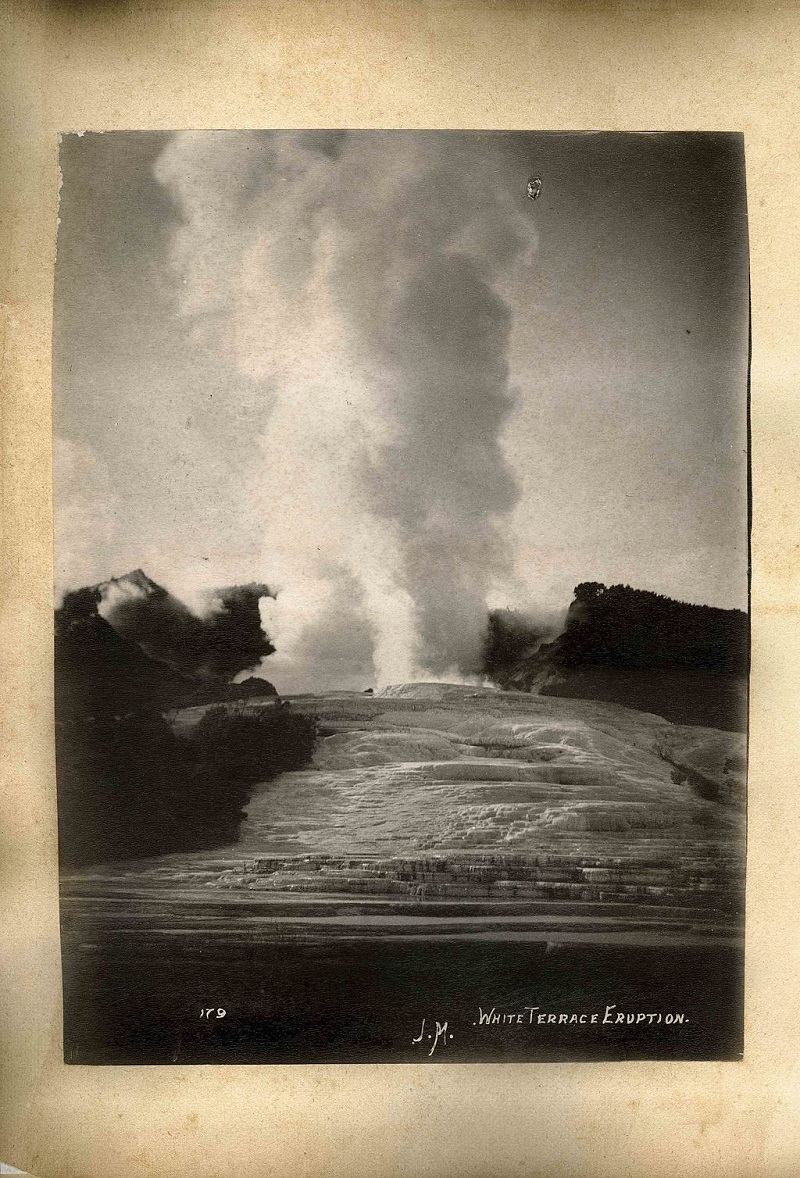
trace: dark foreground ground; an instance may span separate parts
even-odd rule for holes
[[[732,947],[653,947],[565,945],[552,952],[542,943],[441,942],[368,940],[347,943],[215,948],[176,945],[167,956],[162,950],[74,949],[65,952],[65,1061],[86,1064],[437,1062],[738,1059],[742,1052],[742,953]],[[585,1022],[531,1024],[528,1007],[540,1008],[532,1014],[586,1015]],[[602,1021],[618,1015],[661,1014],[662,1018],[622,1024]],[[480,1015],[493,1012],[515,1020],[481,1026]],[[680,1013],[684,1022],[665,1021]]]

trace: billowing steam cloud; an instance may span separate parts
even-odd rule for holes
[[[513,577],[501,526],[518,495],[501,450],[501,431],[513,401],[508,361],[513,296],[524,276],[536,240],[524,176],[513,174],[501,138],[477,135],[283,132],[256,135],[187,133],[174,136],[156,164],[156,177],[170,192],[183,218],[172,245],[173,262],[183,282],[182,310],[195,327],[198,344],[228,351],[237,371],[261,387],[272,405],[263,445],[264,575],[278,587],[277,600],[262,602],[265,626],[277,648],[268,672],[285,691],[302,686],[297,671],[336,633],[338,673],[371,674],[362,661],[370,650],[378,682],[479,671],[489,597]],[[325,686],[320,649],[314,686]]]

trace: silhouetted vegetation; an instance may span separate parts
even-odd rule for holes
[[[559,696],[603,700],[659,714],[675,722],[738,730],[746,727],[746,686],[749,663],[749,627],[746,613],[690,604],[623,585],[608,586],[595,582],[585,582],[577,586],[563,632],[551,643],[536,643],[536,634],[509,611],[497,611],[490,616],[484,670],[499,687]]]
[[[587,582],[577,586],[565,629],[552,652],[553,661],[563,666],[598,664],[609,667],[654,668],[678,668],[722,674],[746,675],[749,663],[748,617],[742,612],[680,602],[658,594],[618,585],[607,588],[600,583]]]
[[[55,618],[56,749],[60,856],[65,866],[211,847],[234,841],[253,784],[308,764],[315,741],[314,722],[275,700],[275,687],[261,679],[239,686],[222,681],[196,681],[147,656],[136,643],[123,637],[97,613],[100,591],[91,588],[68,596]],[[189,738],[178,738],[162,713],[170,709],[200,702],[210,694],[213,698],[250,699],[249,704],[221,704],[210,709]],[[268,697],[256,703],[253,696]]]
[[[219,705],[208,710],[193,730],[190,739],[195,755],[203,765],[218,766],[221,773],[233,780],[251,783],[265,780],[307,764],[313,755],[316,736],[316,725],[312,717],[290,711],[290,705],[264,706],[242,703],[230,705]]]
[[[238,782],[225,780],[214,765],[203,765],[188,742],[179,740],[162,716],[142,711],[121,716],[86,717],[56,723],[57,778],[60,856],[63,865],[68,866],[212,846],[235,838],[249,791]]]

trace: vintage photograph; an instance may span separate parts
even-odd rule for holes
[[[742,1057],[749,599],[748,393],[749,295],[744,139],[739,133],[274,130],[76,133],[63,135],[54,310],[55,711],[65,1063],[114,1064],[735,1060]]]

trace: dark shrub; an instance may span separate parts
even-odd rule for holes
[[[209,709],[191,733],[190,741],[196,760],[203,768],[233,780],[251,783],[267,780],[283,772],[299,769],[307,765],[313,754],[316,737],[316,724],[314,718],[291,711],[287,705],[238,703],[231,705],[219,705]]]
[[[177,739],[168,723],[159,714],[140,712],[119,716],[85,717],[56,725],[56,738],[60,861],[66,866],[208,847],[234,839],[248,795],[240,784],[228,782],[198,765],[185,742]]]
[[[64,866],[215,847],[235,840],[253,784],[306,765],[313,754],[316,732],[315,720],[292,712],[284,705],[237,704],[211,707],[196,727],[191,739],[179,739],[161,715],[141,711],[120,716],[86,717],[58,724],[56,740],[60,853]]]
[[[243,695],[275,697],[275,687],[259,678],[238,686],[221,679],[194,680],[147,656],[137,644],[119,635],[98,612],[100,592],[96,587],[68,595],[55,618],[55,686],[57,781],[60,861],[66,867],[188,850],[208,849],[234,842],[253,783],[307,763],[314,749],[314,723],[280,705],[232,704],[213,708],[198,727],[198,740],[179,739],[163,715],[166,710]]]

